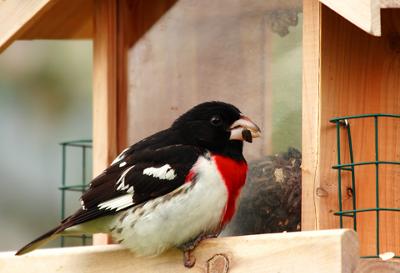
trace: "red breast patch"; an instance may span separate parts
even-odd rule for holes
[[[234,160],[230,158],[219,155],[213,155],[212,157],[216,163],[217,167],[223,178],[228,192],[228,198],[224,215],[221,224],[223,226],[229,222],[232,218],[235,212],[236,206],[236,201],[244,184],[245,184],[247,172],[247,165],[245,161],[239,162]]]

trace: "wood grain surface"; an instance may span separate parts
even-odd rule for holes
[[[0,253],[0,273],[15,272],[58,272],[63,273],[72,272],[76,273],[105,272],[163,272],[167,273],[192,272],[234,273],[239,272],[269,272],[292,273],[297,272],[320,273],[353,273],[358,262],[358,244],[356,234],[350,230],[330,230],[328,231],[300,232],[220,238],[207,240],[201,243],[194,253],[197,260],[195,267],[187,270],[183,265],[181,252],[174,250],[168,252],[158,257],[146,258],[135,257],[132,253],[116,245],[49,249],[39,250],[24,256],[16,257],[11,253]]]

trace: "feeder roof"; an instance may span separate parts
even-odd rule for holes
[[[381,24],[380,13],[382,8],[400,8],[400,0],[334,0],[318,0],[346,19],[360,28],[369,33],[375,36],[381,36]]]
[[[0,4],[0,53],[14,41],[18,39],[88,39],[92,38],[92,24],[93,1],[89,0],[2,0]]]
[[[0,52],[6,48],[14,41],[18,39],[91,39],[93,30],[93,0],[1,0],[0,5]],[[373,35],[377,36],[381,36],[380,10],[383,8],[400,8],[400,0],[318,0],[360,28]]]

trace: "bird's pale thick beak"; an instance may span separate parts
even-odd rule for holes
[[[256,138],[261,136],[261,131],[259,127],[252,121],[247,117],[241,114],[240,118],[233,123],[230,128],[231,136],[230,135],[230,140],[237,140],[246,141],[251,143],[253,138]]]

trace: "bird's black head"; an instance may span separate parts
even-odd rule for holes
[[[232,152],[239,153],[242,157],[242,152],[243,140],[251,142],[252,138],[260,136],[260,129],[248,118],[243,115],[238,108],[230,104],[222,102],[212,101],[199,104],[188,111],[181,116],[173,123],[172,128],[179,130],[183,137],[191,144],[205,148],[213,152],[231,155]]]

